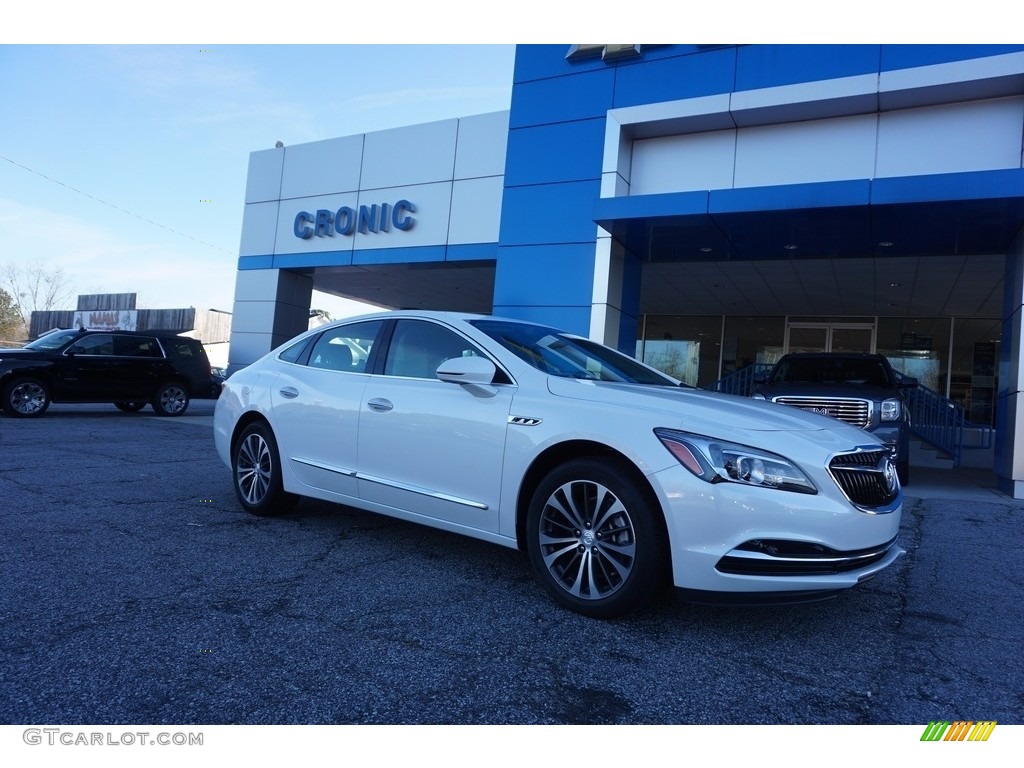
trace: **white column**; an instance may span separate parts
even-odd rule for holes
[[[1007,257],[1004,281],[1005,285],[998,391],[994,469],[1001,490],[1014,498],[1024,498],[1024,234],[1018,236]]]
[[[237,274],[229,356],[229,373],[250,364],[289,339],[307,330],[312,296],[313,281],[312,276],[281,269],[259,269],[255,270],[240,270]]]

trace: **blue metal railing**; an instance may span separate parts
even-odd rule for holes
[[[907,391],[907,403],[910,414],[911,431],[924,441],[946,453],[952,458],[954,467],[960,467],[966,421],[963,407],[921,384]]]
[[[773,368],[773,364],[752,364],[703,387],[707,390],[749,397],[753,392],[755,380],[766,375]]]

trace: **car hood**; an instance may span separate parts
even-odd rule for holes
[[[11,359],[36,359],[47,355],[36,350],[15,348],[9,349],[0,349],[0,359],[6,358]]]
[[[664,422],[661,426],[708,434],[762,433],[766,431],[787,432],[814,432],[842,430],[857,430],[831,418],[768,402],[694,389],[652,386],[555,377],[549,377],[548,389],[555,396],[644,410],[661,414]],[[863,433],[858,439],[865,442]]]
[[[756,391],[768,397],[789,396],[855,398],[873,400],[883,400],[889,398],[898,397],[898,392],[890,388],[869,385],[836,383],[804,382],[783,382],[775,384],[763,384],[756,387]]]

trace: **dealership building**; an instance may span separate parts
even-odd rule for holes
[[[250,155],[231,336],[231,368],[243,367],[307,327],[313,289],[388,307],[464,310],[540,321],[603,341],[697,386],[735,392],[786,351],[880,351],[903,373],[917,378],[942,414],[960,413],[953,431],[990,435],[992,467],[1007,494],[1024,497],[1024,45],[563,45],[517,46],[510,110],[257,151]]]

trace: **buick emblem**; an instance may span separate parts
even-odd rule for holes
[[[897,472],[894,464],[891,458],[887,456],[883,459],[884,465],[883,470],[885,482],[887,489],[891,494],[895,494],[899,488],[899,484]]]

